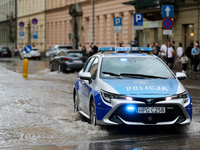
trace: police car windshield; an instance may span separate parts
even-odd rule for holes
[[[153,78],[170,79],[174,78],[174,77],[170,71],[168,69],[159,59],[146,57],[106,57],[108,58],[103,58],[101,69],[100,79],[101,78],[120,78],[116,75],[122,76],[126,78]]]

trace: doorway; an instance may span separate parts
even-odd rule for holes
[[[184,39],[183,48],[185,49],[193,42],[194,44],[194,24],[186,24],[188,25],[183,25],[184,33]]]

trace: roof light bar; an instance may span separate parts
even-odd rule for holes
[[[143,52],[153,52],[153,48],[151,47],[140,47],[140,51]]]

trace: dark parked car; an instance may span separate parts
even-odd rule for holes
[[[2,47],[0,51],[0,56],[3,57],[11,57],[12,56],[11,53],[10,49],[7,47]]]
[[[59,52],[58,52],[55,57],[51,58],[50,63],[50,70],[53,71],[55,70],[59,72],[76,71],[77,71],[81,70],[85,63],[88,57],[86,54],[81,51],[77,50],[70,51],[68,50],[63,50]]]

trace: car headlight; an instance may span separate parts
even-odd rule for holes
[[[166,100],[179,99],[183,99],[185,104],[186,103],[188,102],[188,94],[186,90],[184,93],[178,94],[174,96],[168,97],[166,97]]]
[[[103,91],[102,89],[101,91],[101,95],[103,99],[104,100],[109,103],[111,103],[111,100],[114,99],[126,100],[130,100],[130,101],[134,99],[131,97],[121,95],[117,94],[115,94]]]

